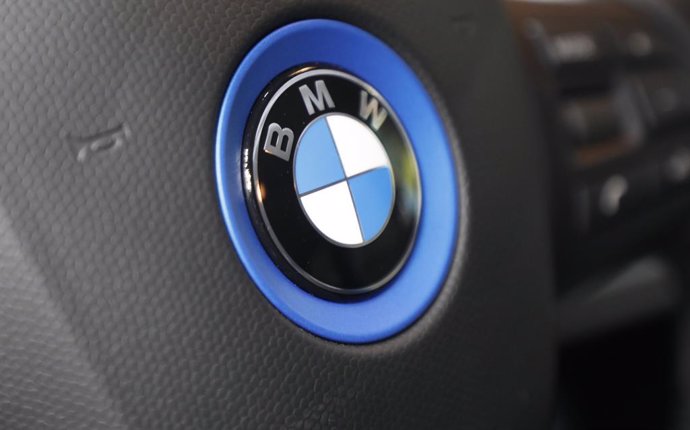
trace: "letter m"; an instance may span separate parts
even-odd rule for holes
[[[331,109],[335,107],[333,100],[323,80],[318,80],[314,82],[315,90],[315,94],[306,84],[299,87],[299,90],[306,108],[309,115],[313,115],[315,112],[315,106],[318,111],[322,111],[326,109],[326,106]]]

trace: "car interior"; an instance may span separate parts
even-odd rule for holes
[[[0,5],[0,399],[0,429],[439,429],[690,430],[690,0],[93,0],[1,0]]]

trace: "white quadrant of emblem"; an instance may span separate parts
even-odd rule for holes
[[[327,122],[334,140],[346,176],[351,177],[367,171],[382,167],[390,168],[390,162],[384,148],[375,134],[364,124],[360,121],[345,115],[334,114],[326,117]]]
[[[336,242],[347,245],[356,245],[362,243],[363,239],[360,229],[358,219],[347,182],[343,181],[313,193],[301,197],[302,207],[316,228],[327,237]]]
[[[360,246],[376,238],[385,227],[389,219],[394,200],[394,184],[390,162],[384,148],[374,133],[362,122],[346,115],[330,114],[317,119],[308,125],[298,144],[294,165],[295,185],[305,214],[320,233],[330,240],[345,246]]]

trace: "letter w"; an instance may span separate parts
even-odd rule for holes
[[[360,108],[359,115],[366,123],[371,116],[371,125],[377,132],[386,119],[388,114],[387,110],[383,107],[379,108],[379,103],[377,99],[373,97],[369,98],[369,95],[366,91],[362,90],[360,94]]]

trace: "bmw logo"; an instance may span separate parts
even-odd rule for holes
[[[315,65],[299,67],[277,78],[266,90],[253,110],[245,139],[243,175],[245,191],[255,228],[275,262],[294,282],[315,294],[328,293],[351,295],[374,291],[382,286],[396,274],[409,254],[416,232],[420,211],[421,193],[416,160],[408,139],[394,111],[376,89],[352,74],[328,66]]]
[[[392,337],[415,323],[433,303],[444,285],[456,251],[461,215],[456,158],[444,122],[426,88],[415,72],[392,48],[365,30],[338,21],[317,19],[297,22],[278,29],[264,37],[248,53],[233,73],[220,110],[215,149],[215,175],[221,212],[234,249],[254,284],[274,307],[296,325],[323,338],[345,343],[369,343]]]

